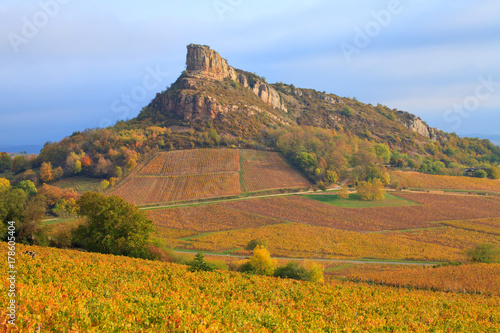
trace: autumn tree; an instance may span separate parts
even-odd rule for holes
[[[377,178],[370,182],[368,181],[361,181],[357,187],[357,193],[361,200],[369,201],[378,200],[383,200],[385,197],[385,191],[382,182]]]
[[[251,273],[261,275],[273,275],[276,268],[277,263],[276,259],[272,259],[268,250],[262,245],[258,245],[253,251],[253,255],[244,265],[240,266],[239,271]]]
[[[44,161],[41,166],[40,173],[40,178],[42,182],[47,183],[53,180],[54,178],[54,173],[51,162],[45,163]]]
[[[339,199],[348,199],[350,194],[347,186],[344,185],[337,191],[337,195]]]

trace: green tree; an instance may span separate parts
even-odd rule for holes
[[[481,178],[486,178],[487,176],[487,172],[485,170],[479,169],[474,172],[474,177]]]
[[[257,246],[261,246],[265,247],[267,246],[267,242],[264,240],[257,239],[253,239],[246,245],[245,249],[248,250],[253,251]]]
[[[110,183],[108,180],[102,180],[100,183],[100,187],[103,191],[104,190],[109,187]]]
[[[389,149],[385,144],[381,143],[374,145],[375,152],[377,156],[383,159],[385,163],[388,163],[391,159],[391,153]]]
[[[26,171],[28,168],[28,162],[25,156],[22,156],[19,155],[15,156],[12,162],[12,166],[11,168],[14,173],[20,173]]]
[[[352,110],[349,106],[345,106],[340,112],[340,114],[341,114],[347,117],[351,117],[353,115],[353,111]]]
[[[194,259],[188,265],[190,266],[189,270],[192,272],[201,271],[214,271],[216,267],[212,264],[205,261],[204,256],[202,253],[197,253]]]
[[[486,169],[487,177],[491,179],[499,179],[500,177],[500,172],[498,168],[494,167],[490,167]]]
[[[129,203],[123,199],[115,195],[107,197],[102,194],[93,192],[87,192],[80,197],[77,202],[79,209],[79,215],[87,218],[86,224],[79,226],[75,231],[73,235],[74,244],[90,251],[146,258],[150,255],[147,250],[147,246],[150,236],[154,229],[152,221],[148,219],[145,213],[140,211],[137,207]]]
[[[491,244],[481,244],[472,250],[468,252],[472,260],[472,261],[476,262],[485,263],[492,263],[498,261],[499,253],[500,253],[498,249],[495,245]]]
[[[123,174],[122,168],[118,166],[115,166],[115,167],[113,171],[113,176],[117,178],[120,178]]]
[[[22,190],[29,195],[35,195],[37,194],[37,190],[35,185],[32,181],[28,180],[24,180],[20,182],[13,188],[17,188]]]
[[[12,165],[12,160],[10,156],[7,153],[3,152],[1,153],[0,154],[0,173],[10,170]]]
[[[296,158],[299,166],[304,170],[313,169],[318,165],[318,161],[315,155],[305,152],[301,152]]]
[[[289,261],[286,266],[282,266],[275,269],[274,276],[276,277],[292,279],[299,280],[308,280],[309,276],[309,275],[306,269],[298,264],[296,261]]]
[[[334,171],[327,170],[326,172],[326,176],[327,180],[331,183],[336,183],[338,180],[338,176],[336,172]]]

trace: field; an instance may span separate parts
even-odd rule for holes
[[[238,171],[240,170],[239,155],[239,151],[235,149],[196,149],[194,150],[184,150],[161,153],[157,154],[154,158],[139,171],[139,175],[151,175],[174,176],[200,174]]]
[[[205,251],[220,252],[231,249],[242,249],[251,239],[260,239],[266,241],[268,248],[273,255],[285,257],[347,259],[372,259],[414,261],[428,261],[433,262],[463,260],[467,260],[466,250],[471,249],[480,244],[489,243],[500,246],[500,237],[483,233],[448,227],[420,230],[409,232],[363,233],[312,226],[296,223],[287,223],[261,227],[210,233],[193,239],[184,245],[191,248]],[[238,251],[237,253],[247,254],[247,251]]]
[[[395,171],[390,173],[393,181],[398,181],[400,186],[410,188],[431,189],[454,190],[483,191],[500,192],[500,180],[483,179],[470,177],[432,175],[415,172],[401,172]]]
[[[458,292],[467,292],[492,294],[500,296],[500,264],[471,264],[467,265],[439,267],[435,268],[407,268],[383,272],[366,272],[363,274],[350,274],[348,278],[391,285],[396,284],[400,286],[411,286],[414,288],[419,288]]]
[[[300,173],[294,170],[282,159],[278,153],[273,152],[250,150],[240,150],[241,157],[242,177],[242,185],[245,192],[250,192],[264,190],[284,188],[307,187],[311,185]]]
[[[179,332],[354,332],[382,331],[493,332],[500,330],[500,298],[496,296],[460,294],[419,290],[411,290],[334,281],[322,284],[248,275],[224,271],[197,273],[188,272],[185,266],[92,253],[17,245],[17,315],[15,327],[8,327],[5,319],[0,325],[4,332]],[[1,292],[0,299],[1,304],[8,304],[8,292]],[[20,253],[29,249],[39,254],[34,258]],[[0,312],[3,318],[7,317],[7,308],[3,306]],[[8,279],[2,279],[3,291],[7,290]],[[1,243],[1,252],[6,253],[6,243]]]
[[[359,196],[355,193],[351,193],[348,199],[339,199],[336,194],[313,194],[303,195],[303,197],[314,200],[333,205],[338,207],[347,208],[355,208],[378,207],[387,207],[404,206],[417,205],[418,203],[413,202],[409,200],[404,199],[401,197],[390,193],[386,193],[384,200],[376,201],[365,201],[361,200]]]
[[[236,254],[249,254],[244,248],[251,239],[265,240],[272,254],[277,256],[303,258],[360,259],[427,261],[436,262],[467,259],[466,251],[484,243],[500,244],[498,229],[500,225],[500,202],[498,198],[417,193],[399,193],[394,196],[412,205],[406,206],[360,208],[343,208],[295,195],[243,200],[189,207],[149,210],[148,214],[158,227],[197,232],[196,237],[181,239],[165,238],[166,242],[182,249],[196,250],[221,253],[229,250]],[[400,202],[389,197],[389,202]]]
[[[70,189],[70,188],[74,189],[77,193],[82,194],[88,191],[92,191],[96,192],[100,191],[100,184],[101,180],[100,179],[81,177],[69,177],[51,184],[51,185],[66,189]]]
[[[194,149],[159,153],[143,166],[121,182],[119,186],[109,193],[118,195],[135,204],[140,205],[176,202],[221,197],[236,196],[242,192],[242,184],[247,187],[245,191],[302,187],[306,187],[311,184],[299,173],[289,167],[277,153],[248,150],[226,149]],[[240,171],[240,160],[242,167]]]
[[[203,174],[197,174],[182,176],[165,177],[147,176],[139,176],[131,178],[112,193],[138,205],[199,199],[214,197],[232,196],[240,193],[239,173],[235,172],[223,172],[225,173]]]

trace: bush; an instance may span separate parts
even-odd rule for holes
[[[350,194],[347,186],[343,185],[337,193],[338,198],[341,199],[348,199]]]
[[[147,248],[150,235],[154,230],[152,221],[147,218],[146,214],[133,205],[121,198],[115,195],[107,197],[102,194],[93,192],[87,192],[80,197],[77,202],[79,207],[79,215],[87,217],[87,223],[78,227],[73,234],[73,240],[74,244],[90,251],[107,254],[124,255],[134,257],[149,258],[149,253]]]
[[[285,278],[299,280],[308,280],[309,276],[308,272],[307,271],[304,267],[299,266],[299,264],[295,261],[291,261],[285,266],[278,267],[275,271],[274,274],[275,277]]]
[[[267,245],[266,241],[265,240],[253,239],[246,245],[245,249],[248,250],[253,251],[257,246],[261,246],[266,247]]]
[[[204,256],[202,253],[197,253],[193,261],[188,264],[190,266],[189,270],[192,272],[203,271],[214,271],[216,267],[212,264],[205,261]]]
[[[353,112],[351,108],[347,106],[346,106],[341,110],[340,114],[345,115],[343,116],[349,117],[353,116]]]
[[[485,170],[479,169],[474,172],[474,177],[481,178],[486,178],[487,176],[487,172]]]
[[[245,272],[250,273],[261,275],[273,275],[276,267],[276,260],[271,258],[268,250],[262,245],[258,245],[253,251],[253,255],[246,263],[242,264],[238,270],[241,272]]]
[[[382,183],[379,179],[375,179],[371,182],[363,181],[358,185],[357,189],[358,195],[361,199],[366,201],[383,200],[385,197],[385,191]]]
[[[491,244],[483,244],[479,245],[474,249],[468,252],[469,256],[470,255],[473,262],[486,263],[492,263],[498,261],[499,251],[497,247],[495,245]]]

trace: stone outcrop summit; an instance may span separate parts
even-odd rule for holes
[[[269,84],[262,77],[233,67],[217,52],[205,45],[191,44],[187,46],[186,70],[168,90],[158,94],[138,118],[149,118],[160,122],[169,119],[175,124],[185,122],[189,124],[198,121],[217,121],[221,128],[228,128],[244,122],[253,122],[254,132],[263,126],[273,126],[279,124],[314,126],[339,130],[345,130],[357,135],[375,140],[393,140],[397,137],[407,137],[410,141],[413,136],[412,132],[421,136],[419,140],[425,138],[436,139],[438,133],[418,117],[412,114],[383,106],[360,103],[356,100],[310,89],[298,88],[283,83]]]

